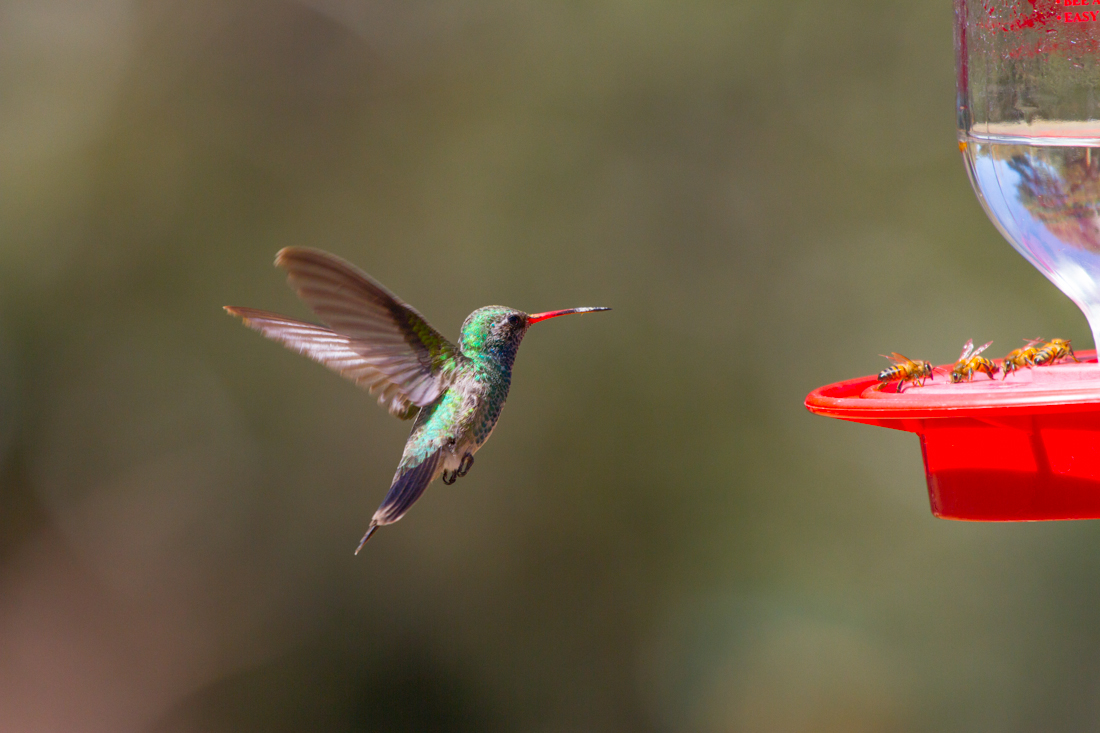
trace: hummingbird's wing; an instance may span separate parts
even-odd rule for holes
[[[417,500],[427,486],[436,476],[442,457],[442,449],[436,449],[415,466],[399,469],[384,500],[373,516],[368,529],[355,552],[357,554],[378,526],[393,523],[399,520]]]
[[[385,375],[379,372],[372,362],[363,356],[354,340],[320,325],[294,320],[278,314],[249,308],[226,306],[228,312],[241,318],[245,325],[324,365],[372,392],[379,391],[379,399],[395,416],[405,419],[414,417],[419,407],[400,398],[394,385],[386,381]]]
[[[421,315],[359,269],[339,258],[317,250],[285,247],[276,257],[276,264],[288,271],[288,283],[331,329],[305,323],[273,314],[234,308],[227,310],[245,318],[245,323],[263,334],[319,361],[378,395],[379,401],[398,417],[407,418],[416,414],[417,409],[434,401],[451,383],[457,361],[461,358],[458,349],[428,324]]]

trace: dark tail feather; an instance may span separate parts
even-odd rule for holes
[[[379,526],[396,522],[401,518],[416,501],[433,478],[440,459],[440,452],[436,450],[419,464],[396,476],[387,495],[373,516],[369,527],[355,552],[356,555]]]
[[[374,534],[374,530],[378,528],[378,526],[372,522],[370,527],[367,528],[366,533],[360,541],[359,539],[359,547],[355,547],[355,555],[359,555],[359,551],[364,548],[362,546],[366,544],[366,540],[372,538],[370,536]]]

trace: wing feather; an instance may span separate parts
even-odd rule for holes
[[[276,255],[276,264],[287,271],[290,286],[332,330],[352,340],[354,349],[387,380],[408,403],[422,406],[435,400],[451,384],[455,364],[461,357],[458,349],[428,324],[420,314],[364,272],[336,256],[317,250],[302,248],[285,248]]]
[[[320,363],[371,392],[378,392],[379,401],[395,416],[405,419],[414,417],[419,408],[417,404],[409,400],[388,382],[386,376],[368,359],[363,356],[354,340],[319,325],[299,321],[276,314],[255,309],[239,307],[225,307],[228,312],[241,318],[245,325],[278,342]]]
[[[417,409],[436,400],[452,383],[458,362],[464,358],[456,347],[429,325],[420,314],[362,271],[338,257],[318,250],[302,248],[285,248],[276,255],[276,264],[287,271],[289,284],[329,328],[253,309],[226,307],[229,312],[239,316],[252,328],[323,364],[376,394],[380,402],[394,415],[405,418],[415,415]]]

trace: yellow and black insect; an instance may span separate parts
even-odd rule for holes
[[[1029,340],[1026,346],[1015,349],[1005,356],[1002,362],[1003,379],[1013,372],[1025,367],[1029,368],[1035,365],[1035,358],[1038,354],[1040,349],[1036,346],[1044,340],[1040,338]]]
[[[999,369],[992,361],[979,355],[990,346],[992,342],[988,342],[975,350],[971,338],[966,343],[950,375],[951,383],[958,383],[964,381],[970,381],[976,373],[985,372],[992,380]]]
[[[898,382],[896,391],[900,393],[906,383],[915,383],[919,381],[922,387],[925,380],[933,377],[933,367],[929,362],[912,360],[896,352],[892,352],[890,356],[882,355],[894,362],[893,366],[887,368],[881,371],[878,376],[879,383],[876,388],[881,391],[887,384]]]
[[[1053,339],[1045,344],[1037,353],[1033,359],[1034,365],[1051,365],[1067,356],[1072,358],[1075,362],[1079,361],[1073,351],[1069,340]]]

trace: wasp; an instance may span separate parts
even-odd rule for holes
[[[992,342],[988,342],[980,347],[974,348],[972,338],[966,343],[950,375],[951,383],[958,383],[964,381],[970,381],[976,373],[983,372],[993,379],[998,367],[990,360],[979,355],[990,346]]]
[[[1045,344],[1041,349],[1039,349],[1033,360],[1034,365],[1049,365],[1068,356],[1072,358],[1075,362],[1079,361],[1073,351],[1069,340],[1053,339]]]
[[[925,380],[933,378],[933,367],[929,362],[912,360],[896,352],[892,352],[890,356],[882,355],[895,363],[879,373],[877,389],[882,390],[888,383],[898,382],[897,392],[901,393],[905,384],[910,382],[915,383],[919,382],[922,387]]]
[[[1015,349],[1005,356],[1002,362],[1003,379],[1007,378],[1009,374],[1024,367],[1030,367],[1035,365],[1035,359],[1039,352],[1037,345],[1044,340],[1040,338],[1028,340],[1027,346]]]

